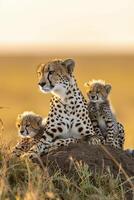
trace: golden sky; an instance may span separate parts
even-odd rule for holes
[[[32,51],[35,47],[43,51],[47,50],[65,49],[69,49],[70,47],[75,50],[79,47],[80,49],[97,50],[133,50],[134,48],[134,0],[0,0],[0,52],[9,51]]]

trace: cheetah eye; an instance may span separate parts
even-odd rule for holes
[[[20,124],[17,124],[17,127],[20,128]]]
[[[26,124],[26,127],[29,127],[30,126],[30,122],[29,124]]]
[[[49,71],[49,75],[52,75],[54,72],[55,71]]]

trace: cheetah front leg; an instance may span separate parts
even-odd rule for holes
[[[76,138],[68,138],[66,139],[58,139],[51,144],[48,148],[48,152],[50,152],[59,148],[59,147],[68,146],[72,143],[75,144],[73,143],[78,143],[80,140]]]
[[[122,149],[123,149],[125,140],[125,133],[123,125],[121,123],[117,122],[118,132],[118,134],[116,135],[113,134],[113,138],[112,136],[111,139],[113,141],[110,141],[111,145],[117,148]]]
[[[28,152],[35,143],[35,141],[28,139],[30,138],[26,138],[24,139],[23,139],[19,142],[17,144],[14,148],[13,146],[13,149],[11,153],[11,156],[14,157],[21,157],[23,154]]]
[[[92,122],[95,133],[100,140],[101,142],[101,144],[105,144],[105,137],[104,137],[102,132],[99,127],[98,121],[96,120],[95,120]]]
[[[92,122],[91,120],[92,124],[91,130],[93,126],[94,134],[89,134],[88,130],[87,132],[86,130],[86,134],[84,134],[84,141],[89,141],[87,142],[91,145],[99,145],[103,143],[104,141],[104,137],[103,137],[97,121],[98,120],[93,120]]]
[[[79,140],[75,138],[68,138],[66,139],[58,139],[53,142],[42,143],[42,142],[39,143],[33,147],[32,147],[28,153],[28,155],[27,153],[29,159],[33,160],[38,157],[40,157],[47,154],[52,151],[58,149],[58,148],[63,146],[67,146],[72,143],[78,143]]]
[[[33,146],[32,147],[28,152],[29,153],[25,154],[25,156],[32,160],[33,159],[39,157],[48,153],[50,148],[52,147],[52,145],[51,141],[47,141],[42,138],[38,143]]]
[[[68,131],[68,127],[60,123],[60,125],[59,125],[58,121],[53,128],[53,126],[50,125],[52,124],[47,125],[47,127],[43,135],[42,134],[42,138],[32,147],[28,153],[29,155],[27,156],[31,159],[35,157],[39,157],[43,155],[48,153],[50,148],[53,146],[53,143],[56,139],[58,136],[58,139],[61,139],[62,135],[63,135]]]
[[[116,138],[118,145],[119,148],[122,149],[124,148],[125,136],[125,131],[123,125],[121,123],[117,122],[118,129],[119,133],[117,138]]]
[[[117,123],[112,121],[113,120],[108,120],[107,122],[106,120],[107,128],[107,133],[106,140],[106,144],[113,146],[117,148],[119,148],[119,140],[118,142],[119,133]]]

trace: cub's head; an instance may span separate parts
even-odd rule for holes
[[[36,113],[30,112],[25,112],[23,113],[18,115],[16,122],[16,126],[18,130],[19,135],[24,138],[26,137],[27,138],[31,138],[38,134],[42,125],[43,118],[38,115],[34,114]]]
[[[48,92],[55,93],[60,93],[61,91],[66,89],[67,84],[72,76],[73,71],[74,69],[75,63],[72,59],[69,59],[65,60],[54,60],[45,64],[41,64],[37,69],[38,80],[39,80],[38,84],[41,91],[45,93],[50,93]]]
[[[89,88],[88,92],[87,93],[88,96],[90,100],[90,102],[94,102],[98,103],[96,102],[100,103],[105,102],[108,98],[109,92],[110,94],[111,88],[112,88],[110,84],[106,84],[105,81],[99,80],[94,80],[90,82],[85,84],[85,86]]]

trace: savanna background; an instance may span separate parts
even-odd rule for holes
[[[134,125],[133,121],[134,105],[134,24],[133,26],[134,15],[133,11],[134,5],[133,1],[118,0],[108,1],[104,0],[100,1],[98,0],[92,1],[88,0],[82,1],[83,0],[66,1],[62,0],[54,1],[34,1],[0,0],[0,104],[3,108],[0,111],[0,117],[3,121],[4,125],[4,129],[1,134],[4,141],[12,144],[16,144],[17,132],[15,125],[16,118],[18,114],[26,110],[36,112],[44,116],[48,115],[50,95],[45,95],[40,92],[37,85],[36,68],[39,63],[44,63],[54,58],[73,58],[76,62],[75,75],[78,81],[80,88],[86,97],[86,90],[83,85],[89,80],[96,79],[103,79],[107,82],[112,84],[112,91],[110,97],[118,119],[124,124],[126,132],[126,137],[125,148],[134,148]]]

